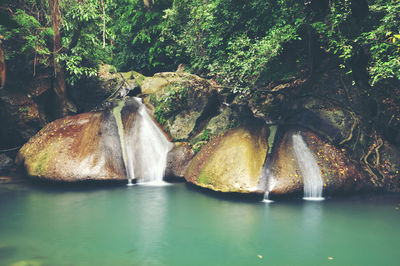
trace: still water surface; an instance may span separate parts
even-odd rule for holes
[[[146,186],[99,188],[62,188],[24,184],[10,185],[0,184],[0,265],[9,265],[23,260],[48,265],[400,265],[400,195],[388,195],[353,197],[312,202],[300,200],[278,201],[271,203],[255,202],[221,199],[191,188],[184,184],[176,184],[162,187]]]

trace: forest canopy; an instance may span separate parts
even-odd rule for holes
[[[264,1],[206,0],[59,0],[61,48],[57,51],[52,50],[54,30],[50,5],[54,0],[0,0],[1,18],[0,34],[3,38],[3,49],[8,69],[30,77],[52,68],[52,57],[55,53],[56,60],[66,72],[67,84],[73,85],[82,78],[95,76],[100,63],[114,64],[118,71],[135,70],[147,75],[162,71],[173,71],[182,63],[193,73],[214,78],[223,84],[231,86],[238,92],[245,92],[247,87],[254,87],[274,79],[282,79],[301,69],[305,69],[312,75],[313,66],[321,50],[337,57],[340,62],[337,67],[345,70],[355,82],[365,78],[371,86],[383,80],[400,78],[400,2],[396,0],[309,0],[305,1],[285,0]],[[291,57],[290,65],[281,58],[286,52]]]

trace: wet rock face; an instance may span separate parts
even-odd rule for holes
[[[166,178],[179,178],[184,180],[184,175],[188,167],[190,162],[194,156],[194,152],[189,144],[185,142],[176,142],[171,150],[168,155],[167,160],[167,165],[165,174]]]
[[[0,119],[1,123],[0,130],[0,149],[7,149],[16,147],[24,143],[29,140],[29,138],[36,134],[44,124],[44,122],[39,111],[39,106],[29,97],[21,93],[8,93],[0,97]]]
[[[66,117],[55,121],[46,126],[26,144],[22,148],[19,153],[17,159],[17,163],[23,163],[29,176],[58,181],[100,180],[113,179],[126,179],[122,162],[120,147],[114,139],[118,140],[118,133],[112,123],[111,115],[99,113],[85,113],[79,115]],[[103,123],[104,120],[109,120],[109,123]]]
[[[320,169],[323,182],[323,195],[330,194],[357,191],[370,187],[370,185],[367,177],[355,164],[351,162],[346,154],[345,150],[339,150],[329,143],[323,140],[314,133],[307,131],[299,132],[312,153]],[[300,195],[303,191],[303,179],[302,172],[296,159],[294,153],[292,136],[299,131],[287,131],[275,148],[273,155],[272,172],[273,173],[274,185],[270,193],[272,195],[280,195],[296,193]]]
[[[207,81],[194,75],[183,73],[176,73],[168,72],[155,74],[153,77],[148,77],[144,79],[140,86],[144,95],[149,95],[144,102],[152,105],[157,119],[166,129],[173,139],[186,141],[201,127],[201,123],[212,117],[217,111],[219,107],[219,96],[215,88]]]
[[[52,122],[48,124],[36,135],[29,140],[21,149],[17,157],[17,162],[24,165],[28,175],[39,178],[58,181],[106,180],[126,180],[126,173],[123,161],[118,128],[111,108],[100,112],[85,113],[74,116],[69,116]],[[127,129],[134,123],[138,107],[138,103],[130,101],[121,110],[121,118]]]
[[[250,125],[233,129],[220,136],[212,138],[209,143],[204,146],[191,162],[185,176],[187,181],[199,186],[208,188],[216,191],[227,192],[256,193],[263,193],[262,188],[259,188],[259,184],[263,166],[268,149],[267,138],[268,128],[263,124],[258,124],[254,125]]]
[[[389,143],[385,142],[380,149],[379,153],[380,155],[380,164],[378,168],[379,173],[384,177],[382,181],[383,185],[382,186],[388,191],[399,192],[400,177],[399,172],[400,174],[400,151],[396,147]],[[376,161],[376,156],[375,159]]]
[[[50,123],[21,148],[17,158],[18,163],[23,163],[29,176],[56,181],[65,181],[70,182],[86,180],[120,180],[135,179],[139,182],[156,181],[162,181],[168,152],[172,147],[164,133],[153,121],[139,98],[129,98],[114,103],[107,109],[100,112],[83,113],[79,115],[66,117]]]
[[[352,116],[349,112],[336,107],[337,108],[332,107],[330,108],[326,107],[321,103],[312,101],[304,104],[305,109],[298,112],[290,121],[292,123],[302,127],[305,127],[315,132],[334,143],[338,143],[343,140],[347,138],[351,133],[353,124],[357,123],[356,118]]]

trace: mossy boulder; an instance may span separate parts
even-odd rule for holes
[[[295,157],[292,136],[295,134],[300,134],[313,155],[320,169],[323,182],[323,195],[330,194],[352,192],[364,189],[370,189],[371,185],[368,180],[368,176],[355,164],[349,158],[344,148],[340,150],[311,131],[297,130],[289,130],[283,134],[275,147],[272,157],[272,174],[273,182],[268,182],[273,184],[270,190],[270,195],[303,194],[303,178],[301,170]]]
[[[121,127],[125,136],[130,136],[132,127],[136,122],[137,114],[140,104],[136,99],[130,98],[125,101],[112,103],[110,108],[102,111],[85,113],[56,120],[48,124],[36,135],[29,140],[20,150],[16,160],[18,164],[23,164],[28,175],[33,177],[55,181],[65,181],[70,182],[88,180],[126,180],[127,177],[122,155],[120,133],[117,121],[121,121],[123,127]],[[118,120],[116,113],[120,114]]]
[[[120,148],[114,139],[118,140],[118,133],[116,128],[108,123],[102,123],[107,119],[105,113],[85,113],[74,116],[70,116],[60,119],[48,124],[36,135],[29,140],[21,149],[17,157],[17,163],[23,164],[29,176],[56,181],[108,180],[126,179],[124,168],[122,161]]]
[[[191,74],[180,72],[167,72],[157,74],[152,77],[145,78],[141,85],[142,94],[146,95],[145,103],[152,105],[155,116],[159,123],[163,125],[173,139],[186,141],[197,132],[204,122],[212,117],[217,113],[220,103],[217,89],[208,81],[197,76]]]
[[[262,189],[259,185],[263,167],[268,148],[267,140],[268,130],[264,123],[260,123],[239,127],[231,130],[219,136],[212,138],[200,151],[193,159],[185,175],[187,181],[199,186],[211,189],[215,191],[228,192],[253,193],[263,193]]]
[[[205,127],[205,131],[206,129],[212,137],[220,134],[222,134],[231,129],[247,123],[249,121],[255,120],[253,114],[249,108],[245,105],[241,104],[232,104],[227,106],[223,106],[219,114],[211,118]]]

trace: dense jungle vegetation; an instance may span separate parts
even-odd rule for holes
[[[135,70],[148,76],[160,71],[175,71],[180,64],[184,65],[185,70],[214,80],[234,94],[257,96],[260,90],[273,82],[278,84],[301,77],[312,77],[317,74],[323,61],[328,57],[335,60],[334,68],[341,72],[350,83],[348,90],[355,90],[374,99],[380,94],[392,94],[400,77],[400,2],[396,0],[311,0],[304,1],[286,0],[261,1],[206,0],[53,0],[0,0],[1,19],[0,34],[3,40],[2,46],[7,72],[7,78],[4,87],[21,89],[30,80],[43,76],[54,77],[53,86],[61,104],[60,116],[74,110],[68,99],[68,88],[75,86],[81,80],[96,76],[100,65],[105,63],[116,66],[117,71]],[[390,97],[390,101],[398,101],[397,97]]]

